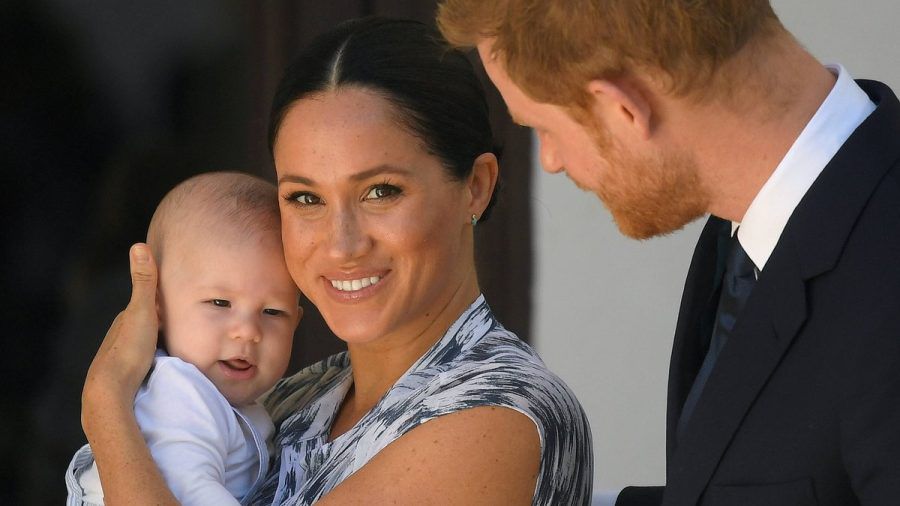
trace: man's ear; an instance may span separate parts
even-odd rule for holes
[[[593,98],[593,113],[603,119],[604,123],[610,128],[622,127],[629,130],[643,140],[647,140],[651,135],[652,115],[652,109],[650,101],[643,90],[637,86],[624,80],[616,80],[599,79],[588,82],[587,90]]]
[[[469,205],[468,214],[472,214],[479,218],[487,207],[493,194],[499,175],[499,165],[496,156],[492,153],[483,153],[477,157],[473,163],[472,171],[468,179],[467,183],[471,200]]]

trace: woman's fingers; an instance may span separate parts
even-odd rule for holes
[[[130,261],[132,284],[132,291],[131,298],[125,312],[125,325],[127,325],[127,333],[120,332],[121,336],[139,355],[147,365],[147,371],[153,357],[153,353],[157,345],[158,327],[158,319],[156,295],[157,291],[157,268],[149,248],[146,244],[139,243],[132,246],[130,253]]]
[[[132,283],[132,293],[128,308],[142,317],[152,318],[156,322],[156,305],[157,271],[148,244],[138,243],[132,246],[130,250],[130,264]]]

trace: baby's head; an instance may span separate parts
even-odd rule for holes
[[[151,220],[147,240],[159,265],[159,284],[158,299],[161,333],[168,353],[194,365],[209,378],[233,406],[250,404],[282,377],[288,364],[294,332],[301,315],[298,303],[298,291],[286,268],[281,239],[277,194],[274,186],[262,180],[245,174],[220,172],[199,175],[179,184],[164,197]]]

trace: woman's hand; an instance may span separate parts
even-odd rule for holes
[[[88,371],[82,396],[82,424],[93,452],[103,488],[105,504],[149,505],[178,504],[166,485],[149,451],[134,417],[133,404],[136,393],[152,364],[157,342],[158,320],[156,301],[157,270],[148,246],[144,244],[135,244],[130,251],[130,262],[133,287],[131,299],[126,309],[117,316],[102,343]]]
[[[130,408],[139,387],[150,368],[157,343],[158,319],[156,301],[157,269],[147,244],[138,243],[131,247],[130,254],[131,277],[133,285],[130,303],[114,320],[89,368],[82,396],[82,423],[87,433],[91,428],[94,412],[104,410],[112,403],[126,403]]]

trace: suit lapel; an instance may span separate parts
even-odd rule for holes
[[[806,282],[834,268],[859,215],[873,191],[889,169],[900,157],[897,137],[900,132],[900,105],[889,89],[880,83],[859,82],[879,106],[847,141],[806,194],[791,217],[707,383],[701,398],[681,441],[674,445],[674,429],[681,404],[690,385],[686,380],[696,374],[697,367],[690,356],[691,325],[698,329],[695,304],[683,301],[676,336],[670,377],[668,427],[668,481],[663,504],[681,505],[697,503],[740,424],[807,319]],[[705,269],[692,263],[691,269],[703,273]],[[697,296],[686,289],[684,297]]]
[[[798,265],[790,260],[777,262],[774,254],[751,295],[727,344],[720,355],[692,417],[670,460],[668,471],[669,477],[664,504],[693,504],[697,502],[738,426],[784,354],[806,317],[805,285],[800,278]]]

